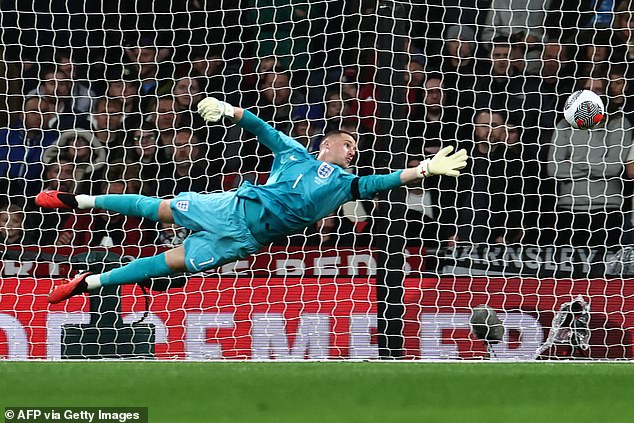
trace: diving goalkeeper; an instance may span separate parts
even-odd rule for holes
[[[100,274],[82,273],[54,288],[47,299],[51,303],[58,303],[71,297],[100,287],[143,282],[151,278],[167,276],[174,273],[205,271],[248,256],[277,238],[296,233],[334,211],[342,204],[354,199],[371,199],[378,191],[389,190],[431,175],[447,175],[457,177],[460,169],[466,167],[467,153],[463,149],[451,155],[452,147],[446,147],[416,167],[400,170],[390,174],[358,177],[345,171],[356,155],[356,140],[351,134],[343,131],[330,132],[324,137],[316,158],[309,154],[303,146],[288,136],[278,131],[250,112],[213,98],[206,98],[199,103],[198,112],[206,122],[216,122],[225,118],[257,136],[257,140],[274,152],[274,161],[266,185],[255,186],[245,181],[236,191],[206,194],[190,192],[182,193],[172,199],[162,199],[133,194],[98,195],[77,195],[55,191],[42,191],[36,198],[36,203],[43,208],[102,209],[130,216],[136,216],[166,223],[175,223],[192,231],[182,245],[154,256],[137,259],[121,267]]]

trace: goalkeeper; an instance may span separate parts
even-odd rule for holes
[[[245,182],[235,191],[206,194],[187,192],[168,200],[131,194],[97,195],[77,195],[55,191],[42,191],[36,198],[36,203],[43,208],[102,209],[130,216],[144,217],[156,221],[178,224],[192,231],[182,245],[154,256],[137,259],[123,266],[101,274],[82,273],[56,287],[48,296],[49,303],[57,303],[99,287],[143,282],[155,277],[163,277],[175,273],[205,271],[248,256],[277,238],[299,232],[309,225],[328,215],[344,203],[354,199],[371,199],[378,191],[389,190],[434,175],[459,176],[459,170],[466,166],[467,154],[463,149],[451,155],[452,147],[446,147],[432,158],[424,160],[419,166],[388,174],[358,177],[345,171],[356,155],[356,140],[350,133],[338,130],[325,135],[316,158],[309,154],[303,146],[288,136],[278,131],[250,112],[213,98],[206,98],[199,103],[198,112],[206,122],[216,122],[225,118],[257,136],[258,140],[274,152],[274,160],[267,184],[258,186]]]

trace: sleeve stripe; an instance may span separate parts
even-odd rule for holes
[[[359,189],[359,178],[357,177],[355,178],[354,178],[351,184],[351,192],[353,199],[357,200],[361,198],[360,192]]]

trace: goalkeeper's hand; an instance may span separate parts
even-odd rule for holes
[[[433,175],[444,175],[456,177],[461,173],[458,171],[466,167],[468,156],[466,150],[462,149],[451,155],[450,154],[453,150],[453,146],[449,146],[442,149],[434,156],[430,159],[427,159],[418,165],[417,170],[418,173],[421,178]]]
[[[199,102],[197,110],[200,116],[207,122],[218,122],[221,118],[226,117],[233,121],[235,117],[235,108],[231,104],[224,102],[212,97],[207,97]]]

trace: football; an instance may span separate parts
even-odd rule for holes
[[[572,93],[565,103],[564,108],[564,116],[567,121],[573,128],[580,129],[589,129],[595,126],[603,120],[605,114],[605,110],[603,102],[597,94],[589,90],[580,90]]]

